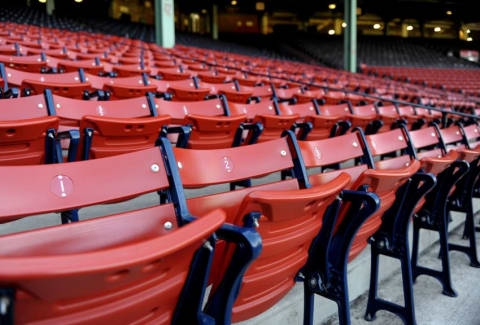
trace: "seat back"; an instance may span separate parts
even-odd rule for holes
[[[204,99],[210,93],[210,89],[206,88],[190,88],[178,86],[170,86],[167,90],[167,92],[173,94],[173,100],[176,101],[200,101]]]
[[[229,102],[239,103],[243,103],[246,104],[251,96],[253,95],[253,92],[248,90],[241,90],[239,91],[235,89],[222,89],[217,92],[220,94],[225,95]]]
[[[40,55],[29,56],[25,57],[19,56],[14,56],[0,55],[0,62],[4,63],[7,67],[18,70],[28,72],[40,73],[44,68],[47,68],[47,62],[41,59]]]
[[[468,146],[471,149],[476,149],[477,147],[480,143],[478,139],[480,136],[480,127],[476,124],[471,124],[471,125],[464,127],[464,132],[466,140],[467,140]]]
[[[127,84],[123,84],[119,82],[115,82],[114,84],[108,83],[104,84],[103,90],[108,91],[111,99],[123,99],[146,96],[147,93],[152,92],[156,92],[158,88],[154,85]]]
[[[399,114],[404,115],[417,115],[415,110],[412,106],[408,106],[408,105],[406,106],[399,106],[398,108]]]
[[[390,116],[398,116],[398,113],[396,108],[395,105],[387,105],[385,106],[377,106],[377,110],[379,114]]]
[[[10,99],[3,99],[2,101],[3,105],[0,111],[0,121],[12,121],[16,120],[37,118],[44,117],[50,115],[49,112],[46,99],[44,94],[35,95],[26,97],[22,97]]]
[[[348,105],[348,104],[344,103],[346,104],[332,105],[328,105],[320,106],[320,115],[333,116],[344,116],[349,114],[350,112]]]
[[[191,213],[201,213],[222,206],[227,213],[227,222],[240,225],[247,214],[256,211],[261,211],[258,230],[262,238],[263,248],[261,255],[247,270],[239,295],[233,309],[232,322],[248,319],[268,309],[281,299],[294,285],[294,277],[306,261],[310,244],[321,228],[324,211],[350,179],[345,175],[321,187],[309,188],[305,171],[301,163],[301,157],[296,148],[295,134],[288,132],[286,137],[263,143],[220,150],[198,150],[174,148],[180,174],[184,187],[194,188],[255,178],[283,170],[294,169],[294,173],[298,178],[249,187],[233,191],[202,196],[189,199],[187,203]],[[230,247],[217,246],[214,261],[214,270],[225,270],[224,263],[230,260],[231,252]],[[213,291],[218,285],[215,275],[220,274],[214,272],[212,276],[214,283]],[[249,163],[253,156],[255,163]]]
[[[237,102],[233,103],[229,102],[230,111],[233,116],[238,115],[246,115],[248,121],[253,121],[257,115],[278,115],[279,113],[276,106],[277,104],[273,101],[263,101],[256,103],[246,104],[246,101],[242,103]]]
[[[155,99],[156,107],[160,115],[170,115],[172,124],[186,124],[186,116],[190,114],[208,116],[218,116],[227,115],[228,110],[225,109],[229,106],[223,98],[213,98],[213,99],[197,101],[168,101],[161,99]]]
[[[24,80],[30,80],[39,82],[52,83],[66,83],[70,84],[75,83],[80,83],[80,77],[78,72],[74,72],[58,74],[48,74],[27,72],[13,69],[6,67],[5,69],[9,85],[20,87]]]
[[[97,75],[104,70],[104,66],[102,65],[97,65],[95,61],[96,60],[86,60],[74,61],[66,60],[62,60],[57,64],[57,68],[62,70],[65,72],[76,72],[81,68],[86,72],[95,75]]]
[[[319,114],[320,110],[320,109],[316,100],[311,100],[313,101],[305,102],[300,104],[290,105],[283,103],[279,104],[279,109],[281,114],[284,115],[297,115],[301,118],[303,119],[310,116]]]
[[[451,127],[440,129],[440,131],[441,137],[445,145],[452,145],[457,144],[463,141],[463,135],[462,131],[460,127],[456,125],[449,126]]]
[[[26,79],[22,81],[21,86],[20,85],[22,92],[29,90],[31,94],[35,95],[43,93],[46,89],[50,89],[53,94],[59,95],[65,97],[80,99],[84,98],[85,92],[87,92],[91,89],[91,85],[87,82],[81,83],[64,83],[40,81]]]
[[[377,113],[376,112],[376,108],[374,104],[369,104],[371,105],[353,106],[352,107],[352,113],[355,115],[363,117],[369,117],[373,115],[374,117]]]
[[[116,73],[117,73],[118,77],[128,77],[140,75],[140,74],[145,73],[149,74],[150,70],[150,69],[146,68],[142,68],[139,64],[129,64],[127,65],[115,65],[112,67],[112,71]]]
[[[160,134],[162,127],[168,124],[170,120],[169,116],[163,116],[139,118],[114,118],[102,116],[84,116],[80,123],[80,128],[83,138],[81,147],[79,154],[83,160],[95,158],[101,158],[145,149],[153,147]]]
[[[181,312],[190,314],[186,319],[196,319],[201,308],[201,300],[195,303],[187,298],[187,304],[181,302],[185,297],[182,291],[195,295],[202,295],[205,288],[202,284],[208,274],[208,262],[198,260],[197,250],[224,221],[225,215],[217,210],[185,226],[180,214],[175,213],[174,203],[170,203],[81,222],[0,237],[0,241],[6,245],[0,251],[0,258],[7,266],[0,271],[0,285],[11,290],[11,303],[14,307],[15,322],[22,324],[39,322],[52,323],[98,324],[103,323],[114,324],[144,322],[159,324],[171,324],[173,319]],[[0,190],[5,202],[0,208],[0,221],[4,222],[28,215],[73,209],[95,204],[105,203],[154,191],[170,189],[161,151],[157,147],[140,152],[102,159],[66,164],[31,166],[0,167],[1,178],[13,185]]]
[[[190,114],[186,118],[186,124],[192,125],[192,130],[188,144],[188,147],[194,149],[204,149],[227,148],[232,147],[237,131],[242,123],[246,120],[246,115],[230,116],[209,116]]]
[[[32,165],[56,162],[55,140],[56,132],[59,123],[57,117],[50,116],[19,120],[4,121],[0,121],[0,165]]]
[[[53,98],[54,107],[62,125],[74,126],[78,126],[82,118],[87,115],[93,116],[121,118],[136,118],[152,116],[156,112],[155,109],[152,110],[146,96],[120,100],[98,101],[88,101],[75,99],[54,95]]]

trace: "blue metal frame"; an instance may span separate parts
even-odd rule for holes
[[[225,116],[231,116],[230,108],[229,107],[228,102],[225,95],[223,94],[222,93],[219,97],[220,101],[221,101]]]
[[[410,256],[408,233],[410,220],[415,208],[420,201],[436,184],[436,178],[431,174],[418,172],[398,190],[395,202],[390,209],[386,211],[382,217],[382,223],[380,229],[368,240],[371,247],[371,268],[369,293],[365,317],[366,321],[371,321],[375,319],[375,314],[380,310],[385,310],[395,314],[401,318],[408,325],[416,325],[414,302],[413,287],[413,279]],[[387,256],[399,260],[401,264],[404,302],[404,307],[387,301],[378,297],[377,292],[378,287],[379,259],[380,255]]]
[[[350,316],[347,273],[348,256],[351,244],[357,232],[361,226],[380,206],[380,201],[377,195],[366,191],[367,187],[363,186],[357,191],[343,190],[338,198],[329,206],[324,216],[322,228],[319,234],[313,241],[309,251],[309,257],[306,264],[298,273],[296,281],[304,283],[304,325],[312,325],[314,312],[314,295],[318,294],[337,303],[340,325],[350,325]],[[351,202],[351,206],[341,224],[334,233],[340,208],[343,201]]]
[[[141,77],[142,75],[142,80],[144,85],[147,86],[149,85],[148,75],[144,72],[142,72]]]
[[[158,110],[157,110],[154,98],[154,94],[150,92],[147,92],[146,95],[149,108],[151,116],[154,117],[158,116]]]
[[[52,93],[50,89],[45,89],[44,92],[44,97],[46,104],[47,114],[50,116],[55,116],[56,114],[55,106],[54,103]]]
[[[201,249],[208,252],[198,253],[194,261],[195,265],[191,270],[185,287],[179,300],[172,324],[212,324],[210,317],[214,318],[216,324],[230,324],[232,307],[240,289],[243,276],[249,266],[260,254],[262,245],[260,236],[254,228],[260,213],[249,213],[245,218],[243,227],[225,224],[215,233],[218,238],[234,243],[236,247],[230,264],[218,288],[212,293],[204,312],[201,311],[208,272],[199,272],[195,270],[196,263],[201,263],[205,266],[210,266],[215,239],[210,237],[209,244]],[[171,188],[167,192],[169,202],[173,203],[179,226],[195,220],[188,209],[178,168],[171,145],[167,138],[161,136],[158,140],[158,144],[161,151]]]

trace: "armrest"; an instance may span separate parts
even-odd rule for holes
[[[394,169],[367,169],[362,175],[358,181],[359,183],[358,185],[368,184],[375,193],[379,193],[389,191],[398,188],[400,184],[409,178],[417,172],[421,168],[421,164],[418,160],[414,160],[406,166],[402,168]]]
[[[294,123],[291,129],[294,133],[298,128],[299,130],[299,132],[297,138],[300,140],[306,140],[307,137],[313,128],[313,126],[311,122],[298,122]]]
[[[340,198],[334,201],[329,207],[325,213],[321,230],[319,234],[314,240],[310,249],[309,258],[302,272],[305,278],[305,282],[310,281],[312,277],[318,274],[321,280],[321,284],[316,281],[317,286],[316,290],[321,291],[320,286],[324,287],[330,285],[330,281],[332,268],[340,272],[344,271],[348,260],[350,245],[358,230],[365,221],[379,209],[380,205],[380,200],[375,193],[364,191],[343,190],[340,194]],[[346,204],[349,205],[347,213],[339,225],[337,223],[340,207]]]
[[[18,98],[20,93],[19,89],[17,88],[9,88],[1,95],[3,95],[2,98]]]
[[[352,123],[350,121],[346,120],[342,121],[337,122],[331,129],[330,136],[331,137],[333,137],[346,134],[347,131],[352,127]]]
[[[80,132],[77,130],[66,130],[68,131],[64,131],[57,133],[57,147],[59,151],[58,160],[58,162],[63,162],[63,156],[62,154],[60,140],[65,139],[69,139],[70,141],[69,147],[68,149],[67,162],[71,162],[75,161],[78,153],[79,144],[80,140]]]
[[[252,144],[256,143],[259,137],[262,133],[264,128],[262,123],[261,122],[249,123],[243,122],[245,123],[241,123],[237,130],[235,134],[234,141],[232,146],[234,147],[239,146],[242,144],[243,137],[243,133],[245,130],[249,132],[248,133],[246,139],[246,143],[248,144]]]
[[[305,189],[269,191],[254,191],[248,194],[245,198],[242,206],[253,204],[258,207],[264,217],[272,221],[279,222],[300,217],[308,212],[313,214],[322,209],[325,204],[330,204],[337,195],[350,183],[351,177],[346,173],[342,173],[334,179],[327,183]]]
[[[261,99],[260,96],[250,96],[249,98],[248,96],[247,102],[248,104],[252,102],[253,100],[256,103],[260,103]]]
[[[432,174],[437,175],[446,169],[450,165],[455,162],[458,156],[458,152],[451,150],[445,156],[439,157],[426,157],[421,159],[422,164],[422,168],[427,172]]]
[[[221,282],[212,294],[210,294],[210,298],[205,308],[206,313],[214,318],[217,324],[231,324],[231,311],[236,298],[240,290],[243,276],[252,262],[260,255],[262,247],[262,240],[259,234],[255,229],[258,224],[258,220],[261,214],[257,212],[251,212],[244,217],[244,227],[235,226],[227,223],[223,224],[221,228],[216,231],[216,235],[221,239],[235,244],[235,249],[227,269]]]
[[[186,148],[191,134],[192,129],[191,125],[187,125],[185,126],[172,126],[170,127],[166,126],[162,127],[162,130],[160,136],[167,137],[168,134],[172,134],[177,133],[179,135],[177,140],[176,147],[182,148]]]

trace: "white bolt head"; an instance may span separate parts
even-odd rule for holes
[[[181,162],[177,162],[178,169],[179,167],[180,169],[183,168],[183,164]]]
[[[173,226],[172,222],[168,221],[164,223],[164,229],[166,230],[170,230],[174,227]]]
[[[356,142],[354,142],[352,143],[353,147],[358,147],[358,143]]]
[[[158,172],[160,169],[158,164],[152,164],[151,166],[151,170],[154,172]]]
[[[280,154],[282,155],[280,156],[286,156],[286,154],[287,154],[285,150],[281,150]]]

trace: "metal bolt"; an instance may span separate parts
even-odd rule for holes
[[[142,104],[142,108],[146,108],[146,104]]]
[[[311,105],[309,108],[312,112],[314,109]]]
[[[7,313],[8,306],[10,305],[10,299],[8,297],[4,296],[0,298],[0,314],[2,315],[6,315]]]
[[[433,137],[435,137],[435,133],[432,132],[431,135]]]
[[[378,242],[379,249],[380,248],[384,248],[385,247],[385,243],[384,240],[382,240]]]
[[[352,143],[353,147],[358,147],[358,143],[356,142],[354,142]]]
[[[38,108],[43,108],[43,104],[39,103],[38,106]]]
[[[210,242],[209,241],[205,241],[204,245],[203,243],[203,247],[204,247],[210,251],[213,251],[213,248]]]
[[[164,223],[164,229],[166,230],[170,230],[174,227],[173,226],[172,222],[168,221]]]
[[[403,141],[403,136],[400,136],[397,138],[401,141]]]
[[[286,154],[287,154],[285,150],[281,150],[280,154],[282,155],[280,156],[286,156]]]
[[[61,106],[61,105],[57,103],[56,106],[58,108],[62,107]]]
[[[178,168],[181,168],[179,169],[183,168],[183,164],[180,162],[177,163]]]
[[[317,284],[317,279],[315,278],[311,278],[309,282],[311,287],[315,287]]]
[[[158,172],[160,168],[159,168],[158,164],[152,164],[151,166],[151,170],[154,172]]]
[[[259,225],[258,219],[254,219],[253,224],[256,229],[257,227],[258,229]]]
[[[220,109],[222,107],[218,104],[217,103],[216,108]]]

